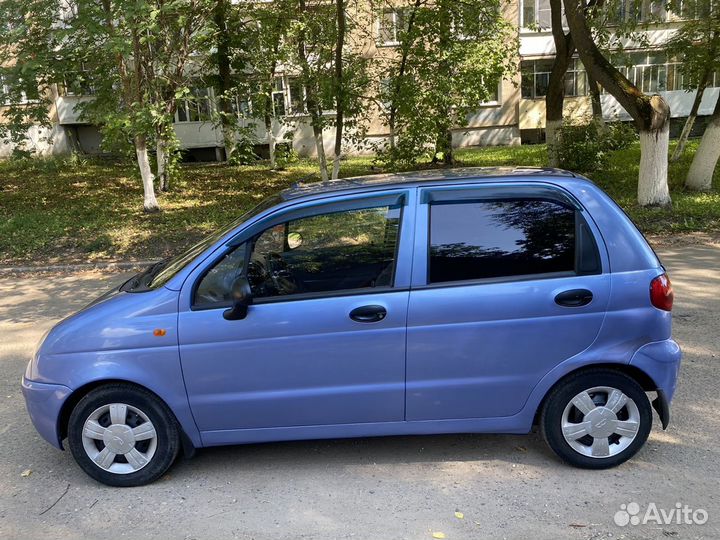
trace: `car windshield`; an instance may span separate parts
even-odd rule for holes
[[[226,226],[209,235],[182,253],[174,257],[165,259],[148,267],[125,283],[120,289],[126,292],[141,292],[161,287],[205,250],[229,232],[244,222],[263,211],[281,202],[280,196],[274,196],[264,200],[258,205]]]

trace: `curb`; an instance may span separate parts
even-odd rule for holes
[[[147,260],[123,262],[105,262],[89,263],[65,264],[42,266],[28,266],[6,267],[0,267],[0,275],[5,274],[30,273],[61,272],[71,273],[75,272],[93,270],[128,270],[148,266],[159,261],[157,260]]]

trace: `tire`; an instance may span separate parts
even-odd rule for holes
[[[138,486],[150,483],[162,476],[176,459],[180,446],[180,432],[176,421],[168,406],[151,393],[139,387],[127,384],[109,384],[93,390],[81,399],[70,415],[68,429],[68,442],[71,453],[78,464],[89,476],[102,483],[110,486],[127,487]]]
[[[603,469],[616,466],[628,460],[639,451],[648,438],[652,425],[652,410],[650,402],[642,387],[632,378],[622,373],[607,369],[592,369],[570,376],[555,386],[546,399],[541,411],[540,424],[543,436],[550,447],[562,460],[573,466],[589,469]]]

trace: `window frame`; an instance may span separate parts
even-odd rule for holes
[[[413,269],[412,290],[417,290],[490,284],[519,282],[576,277],[581,277],[606,273],[606,260],[598,238],[598,233],[586,211],[574,196],[564,190],[553,186],[519,184],[507,185],[490,185],[482,187],[462,185],[445,188],[424,188],[420,197],[417,226],[423,228],[417,238]],[[575,210],[575,257],[574,270],[545,273],[512,275],[441,282],[430,282],[431,234],[431,208],[433,203],[452,204],[505,201],[512,200],[541,200],[557,203]],[[594,270],[579,272],[581,254],[585,242],[589,242],[592,250],[596,266]]]
[[[404,24],[403,18],[407,16],[406,9],[399,7],[393,8],[384,8],[375,18],[375,41],[377,47],[396,47],[400,45],[400,42],[398,38],[399,33],[405,29],[400,26]],[[386,15],[390,15],[392,19],[392,26],[390,27],[393,39],[388,41],[383,40],[381,35],[382,23],[382,18]]]
[[[338,201],[317,200],[310,206],[301,208],[291,207],[272,214],[235,235],[209,258],[209,262],[203,265],[203,269],[194,277],[190,288],[189,307],[190,311],[204,311],[230,308],[232,303],[226,302],[209,305],[197,305],[195,301],[196,292],[204,277],[224,259],[227,254],[236,249],[240,249],[249,242],[255,242],[259,236],[272,227],[288,222],[320,215],[381,207],[398,207],[400,211],[397,239],[393,256],[394,260],[391,285],[386,286],[349,289],[254,298],[253,305],[281,303],[295,301],[396,292],[409,290],[409,286],[398,284],[401,248],[406,231],[413,226],[408,207],[411,203],[408,191],[403,190],[382,194],[361,194],[364,196]],[[248,262],[252,254],[252,250],[245,247],[245,253],[243,273],[246,271]]]

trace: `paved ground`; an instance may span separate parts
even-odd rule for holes
[[[52,276],[0,277],[0,537],[5,538],[274,538],[430,538],[437,531],[449,538],[720,538],[720,401],[718,390],[720,343],[720,246],[674,244],[660,251],[676,288],[675,334],[686,354],[669,431],[654,430],[644,450],[634,460],[614,470],[595,472],[573,469],[559,463],[536,434],[528,436],[469,435],[389,438],[272,444],[204,450],[194,460],[178,462],[162,480],[145,488],[108,489],[84,476],[67,452],[57,451],[38,438],[25,412],[18,381],[35,343],[48,326],[121,279],[123,274],[98,273]],[[652,501],[667,512],[680,503],[707,510],[710,520],[704,525],[646,525],[617,527],[612,520],[620,505],[635,501],[645,510]]]

